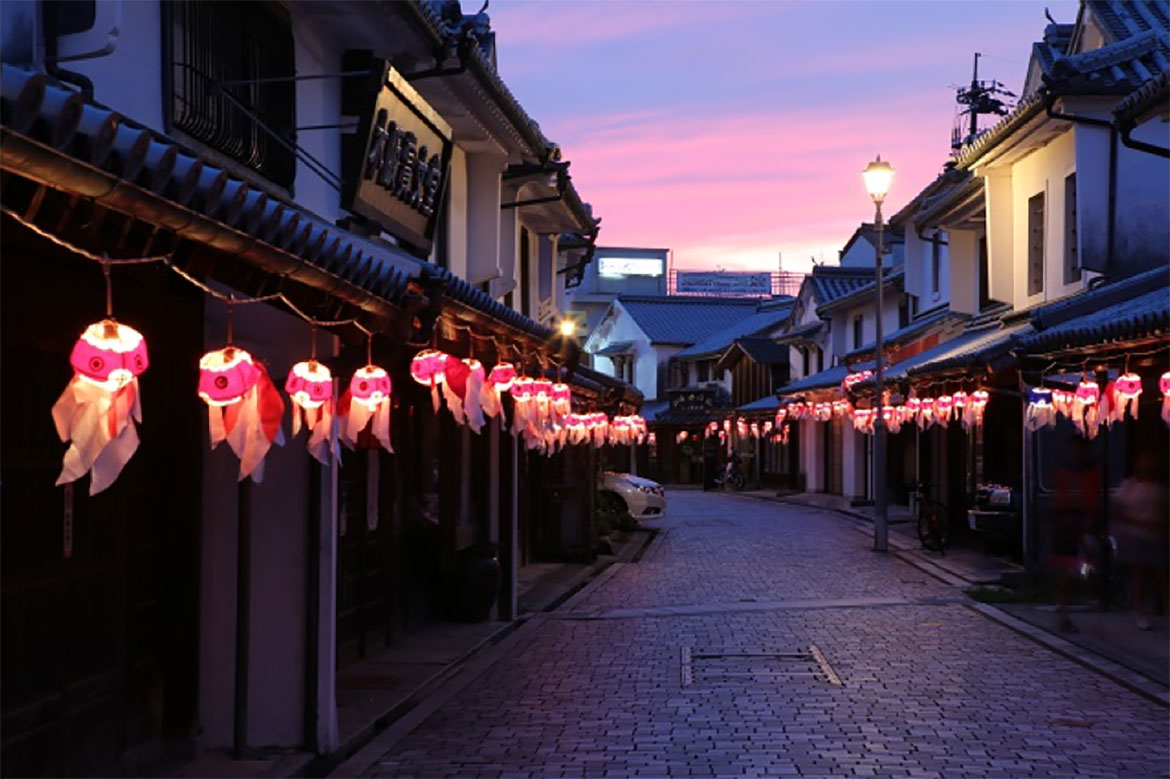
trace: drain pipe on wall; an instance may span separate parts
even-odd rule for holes
[[[1056,96],[1045,89],[1043,98],[1046,114],[1049,118],[1108,129],[1110,133],[1109,184],[1107,218],[1107,252],[1105,274],[1111,271],[1114,258],[1114,242],[1117,184],[1117,148],[1118,130],[1113,122],[1093,117],[1080,116],[1058,112],[1054,108]]]

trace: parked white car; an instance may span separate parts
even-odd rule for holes
[[[602,491],[615,494],[623,500],[628,511],[636,519],[657,518],[663,516],[666,510],[666,500],[663,487],[656,482],[628,473],[603,472],[599,486]]]

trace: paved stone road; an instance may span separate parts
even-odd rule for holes
[[[670,518],[660,522],[664,533],[640,563],[627,565],[586,598],[544,620],[531,641],[498,663],[374,764],[371,776],[691,776],[762,775],[1003,777],[1014,776],[1166,776],[1170,757],[1167,710],[965,608],[960,593],[894,557],[871,553],[868,539],[834,514],[736,496],[682,491],[670,493]],[[817,664],[798,658],[698,658],[719,653],[806,653],[810,644],[818,646],[845,686],[788,671],[817,671]],[[683,685],[683,647],[691,647],[691,683]]]

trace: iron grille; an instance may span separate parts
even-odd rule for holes
[[[293,77],[295,73],[293,38],[289,20],[281,16],[272,4],[257,1],[223,2],[216,0],[176,0],[162,5],[170,11],[170,124],[283,187],[291,188],[295,178],[295,82],[288,80],[266,81]]]

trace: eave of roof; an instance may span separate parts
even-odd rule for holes
[[[823,318],[828,314],[848,307],[862,300],[865,296],[874,294],[876,289],[876,281],[871,281],[847,294],[822,304],[817,308],[817,314]],[[900,290],[904,282],[904,268],[900,267],[883,276],[883,291],[889,289]]]

